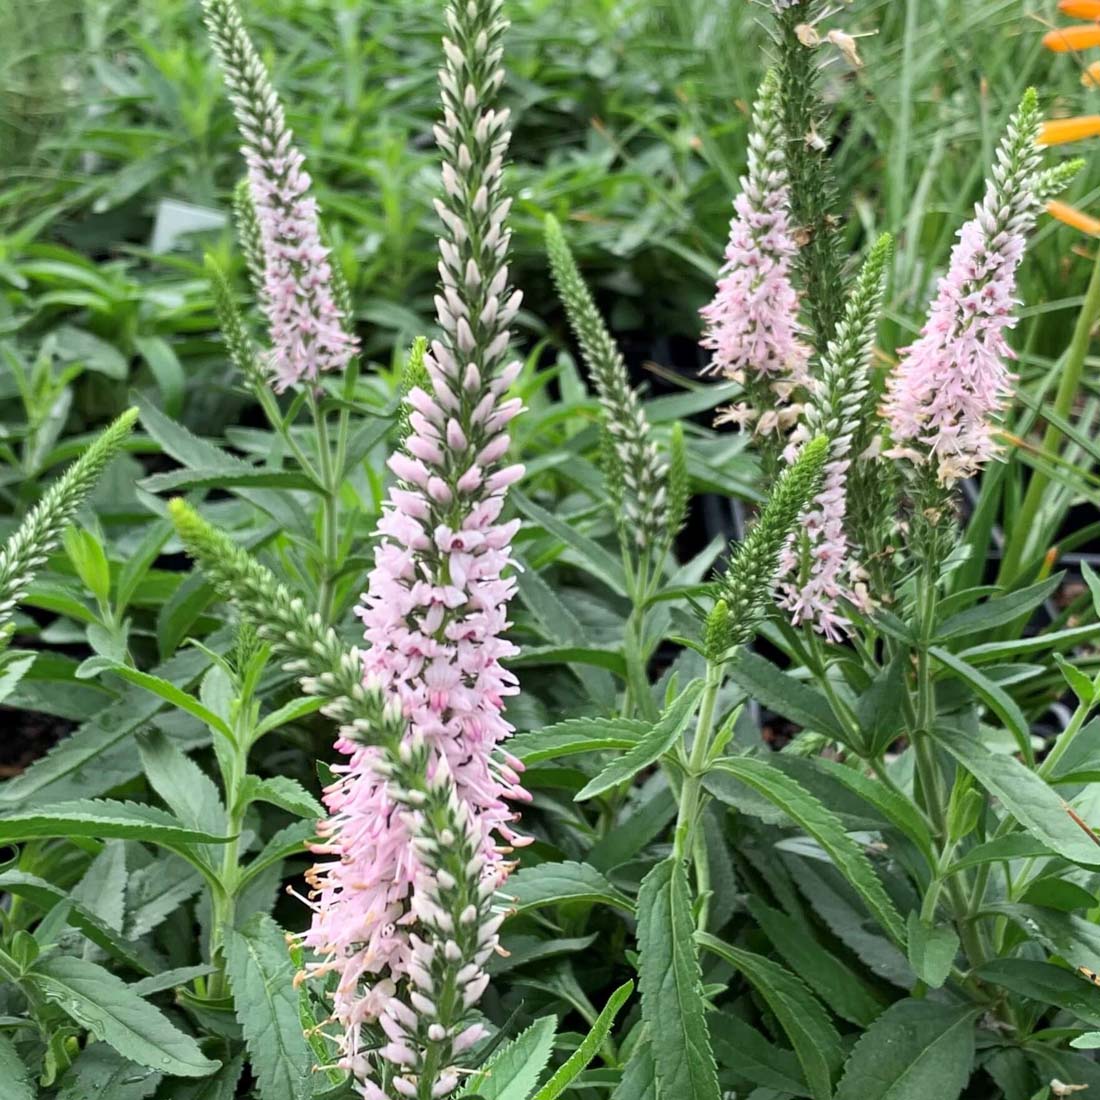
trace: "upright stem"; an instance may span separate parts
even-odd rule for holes
[[[926,811],[941,835],[945,835],[945,800],[942,778],[930,737],[936,715],[934,687],[931,675],[929,652],[934,628],[936,602],[935,577],[927,567],[921,570],[918,593],[920,638],[917,649],[917,705],[913,741],[917,770]]]
[[[640,605],[636,605],[627,622],[625,656],[628,688],[633,710],[645,721],[656,722],[660,715],[650,686],[646,668],[645,640],[643,627],[644,613]]]
[[[334,579],[339,548],[338,513],[338,495],[339,491],[329,436],[327,414],[320,408],[315,395],[311,393],[309,400],[317,434],[318,457],[323,488],[322,499],[322,562],[319,589],[319,610],[323,620],[330,624],[333,615]],[[340,439],[346,438],[346,412],[341,412]]]
[[[1100,248],[1098,248],[1087,290],[1066,355],[1054,404],[1054,413],[1063,421],[1069,418],[1080,384],[1093,327],[1100,316]],[[1031,475],[1023,504],[1013,523],[1013,534],[1007,543],[998,576],[999,583],[1010,583],[1014,578],[1026,554],[1032,547],[1032,537],[1036,526],[1035,521],[1050,479],[1049,474],[1036,468]],[[1053,455],[1061,444],[1064,433],[1055,423],[1049,423],[1040,446],[1042,454]]]
[[[717,700],[722,681],[722,664],[715,662],[708,662],[706,679],[685,778],[680,791],[680,802],[675,834],[675,855],[680,859],[684,859],[693,851],[692,834],[699,810],[702,790],[702,782],[712,735]]]

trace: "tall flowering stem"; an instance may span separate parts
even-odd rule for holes
[[[798,320],[799,300],[791,276],[798,250],[791,223],[786,134],[782,117],[782,100],[778,74],[770,70],[759,89],[749,141],[747,171],[735,202],[728,243],[714,299],[701,311],[706,324],[702,345],[712,353],[709,369],[741,384],[746,400],[721,412],[717,422],[734,422],[752,428],[767,465],[772,469],[798,421],[805,389],[810,348],[803,340]]]
[[[1014,357],[1005,335],[1016,323],[1016,275],[1030,233],[1042,208],[1036,184],[1040,158],[1036,142],[1041,123],[1036,94],[1029,90],[1010,122],[996,154],[996,163],[974,217],[963,226],[919,340],[903,351],[884,406],[895,454],[915,465],[931,467],[945,488],[976,473],[999,452],[995,437],[997,418],[1012,394],[1014,378],[1006,363]]]
[[[848,623],[840,602],[867,603],[862,569],[855,557],[848,530],[848,482],[852,464],[859,461],[868,441],[873,413],[870,361],[892,246],[891,238],[885,234],[872,248],[849,297],[844,314],[822,358],[815,396],[805,416],[808,430],[824,434],[829,440],[829,458],[820,492],[802,518],[802,530],[785,549],[781,605],[791,612],[793,623],[808,622],[833,642],[842,639]]]
[[[548,215],[545,225],[546,244],[554,281],[596,387],[603,414],[603,424],[609,438],[609,480],[627,541],[643,554],[665,544],[670,528],[670,502],[667,467],[652,434],[652,429],[636,392],[632,387],[623,356],[604,323],[572,255],[558,221]]]
[[[366,671],[363,652],[346,649],[337,634],[265,568],[181,500],[173,500],[168,508],[182,542],[218,591],[300,679],[304,692],[325,699],[324,714],[341,723],[343,740],[375,745],[372,772],[387,775],[392,818],[399,818],[406,835],[413,891],[407,907],[419,935],[405,933],[419,944],[419,959],[409,961],[403,1000],[396,997],[397,981],[382,979],[364,996],[358,996],[357,978],[376,952],[388,950],[388,940],[398,935],[395,921],[380,923],[377,918],[386,884],[373,882],[373,900],[365,882],[330,919],[355,926],[348,931],[360,937],[359,957],[342,971],[336,1002],[357,1009],[356,1024],[382,1016],[382,1027],[392,1040],[387,1052],[405,1063],[411,1036],[422,1032],[427,1054],[442,1066],[484,1035],[469,1010],[488,982],[483,967],[495,948],[502,915],[494,911],[492,898],[498,876],[486,867],[482,830],[457,790],[443,758],[434,753],[422,736],[410,736],[400,702]],[[344,1063],[362,1079],[360,1092],[373,1100],[387,1094],[365,1077],[371,1069],[356,1026],[345,1039]],[[417,1091],[393,1082],[398,1096],[444,1096],[456,1083],[454,1071],[444,1067]],[[346,852],[353,872],[368,874],[369,836],[360,850]]]
[[[45,492],[0,550],[0,649],[11,638],[12,620],[17,605],[25,596],[35,574],[46,562],[48,555],[59,543],[66,528],[110,461],[119,451],[137,419],[137,409],[130,409],[117,418],[65,472]]]
[[[245,234],[250,269],[257,267],[256,228],[263,262],[261,303],[269,321],[272,348],[271,367],[276,388],[282,390],[301,381],[315,381],[323,371],[344,371],[357,352],[357,342],[349,331],[349,319],[334,290],[327,248],[323,245],[316,201],[309,193],[310,181],[301,152],[296,148],[283,109],[266,70],[246,32],[234,0],[203,0],[205,19],[215,51],[219,56],[243,142],[251,203],[256,220]]]
[[[796,262],[815,348],[822,354],[842,315],[845,281],[836,185],[828,153],[828,139],[820,95],[820,67],[813,45],[806,44],[805,28],[831,12],[833,6],[818,0],[773,0],[777,14],[778,76],[782,94],[782,123],[787,138],[786,163],[790,187],[792,221],[800,241]]]
[[[520,839],[510,829],[515,813],[505,800],[527,797],[519,784],[519,762],[499,748],[512,729],[502,716],[503,699],[517,690],[515,678],[500,663],[517,651],[503,636],[514,582],[505,576],[517,522],[500,523],[506,489],[523,474],[522,467],[503,465],[509,444],[507,425],[522,407],[505,396],[521,365],[509,357],[509,328],[522,299],[508,288],[509,205],[500,183],[509,140],[508,112],[491,107],[503,81],[501,0],[456,0],[448,8],[444,66],[440,73],[444,116],[435,133],[443,158],[443,195],[436,207],[443,224],[436,305],[441,334],[422,359],[427,381],[408,390],[408,431],[389,463],[397,479],[380,522],[374,568],[358,611],[366,627],[362,671],[386,701],[389,732],[382,739],[343,735],[336,745],[347,757],[326,797],[324,860],[313,872],[314,922],[304,941],[326,958],[318,969],[339,974],[333,1013],[344,1029],[343,1058],[370,1100],[399,1095],[425,1100],[447,1094],[458,1082],[453,1060],[477,1034],[469,1016],[484,986],[484,945],[496,935],[491,896],[511,868],[505,857]],[[411,817],[404,793],[416,777],[439,795],[439,829],[446,818],[463,825],[427,845],[418,833],[423,806]],[[463,872],[439,864],[439,850],[453,848],[455,836],[471,839]],[[378,1022],[389,1040],[375,1055],[364,1055],[364,1026]]]

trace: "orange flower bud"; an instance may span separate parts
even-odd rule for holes
[[[1059,11],[1073,18],[1090,19],[1100,21],[1100,0],[1059,0],[1058,7]]]
[[[1066,52],[1079,50],[1100,45],[1100,25],[1081,25],[1054,29],[1045,34],[1042,41],[1044,46],[1055,52]]]
[[[1081,76],[1081,82],[1083,86],[1095,88],[1100,86],[1100,60],[1090,64]]]
[[[1054,218],[1084,233],[1094,237],[1100,237],[1100,219],[1093,217],[1066,203],[1057,200],[1053,200],[1047,203],[1047,211]]]
[[[1100,134],[1100,114],[1045,121],[1042,125],[1038,141],[1040,145],[1048,146],[1068,143],[1095,136]]]

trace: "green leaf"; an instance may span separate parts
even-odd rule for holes
[[[0,1032],[0,1079],[4,1082],[5,1100],[37,1100],[37,1090],[32,1080],[30,1072],[20,1057],[14,1043],[5,1035]]]
[[[823,757],[812,759],[813,766],[837,781],[865,801],[914,843],[931,864],[935,862],[931,833],[927,825],[914,805],[907,799],[893,792],[879,781],[871,778],[851,766]]]
[[[131,986],[132,991],[144,998],[157,993],[183,986],[196,979],[214,973],[214,967],[209,965],[197,965],[167,970],[140,980]]]
[[[906,722],[905,701],[907,696],[906,675],[909,664],[909,651],[902,648],[892,662],[878,673],[871,685],[858,699],[855,708],[855,713],[865,744],[866,753],[872,757],[881,756],[904,731]]]
[[[574,797],[574,801],[583,801],[629,780],[640,771],[657,762],[676,742],[693,714],[704,685],[703,680],[698,679],[691,682],[667,709],[661,718],[641,740],[625,754],[609,764]]]
[[[1094,701],[1096,694],[1096,686],[1091,678],[1068,661],[1059,653],[1054,653],[1053,657],[1061,672],[1067,684],[1074,693],[1080,703],[1089,707]]]
[[[780,808],[824,848],[837,868],[857,891],[895,943],[905,944],[905,927],[895,906],[883,887],[862,847],[847,835],[839,818],[796,781],[765,761],[748,757],[728,757],[716,762],[715,769],[731,775]]]
[[[172,853],[165,853],[131,874],[127,887],[127,933],[133,938],[140,938],[159,925],[177,908],[201,890],[204,884],[202,876],[184,860]]]
[[[581,718],[566,720],[536,731],[519,733],[508,740],[508,750],[528,765],[567,756],[597,751],[633,749],[650,727],[647,723],[631,719]]]
[[[953,928],[945,925],[934,926],[920,918],[918,913],[910,912],[908,919],[908,957],[915,974],[932,989],[940,989],[950,973],[959,949],[959,939]]]
[[[14,869],[0,872],[0,891],[24,898],[43,913],[48,913],[56,906],[67,906],[66,922],[114,959],[142,973],[151,973],[155,966],[156,957],[148,947],[124,936],[97,915],[69,896],[68,892],[50,882],[28,873]]]
[[[304,852],[308,843],[316,837],[316,823],[310,820],[294,822],[275,833],[261,850],[243,870],[240,883],[242,887],[270,867],[286,859]]]
[[[638,897],[639,986],[642,997],[642,1016],[648,1024],[661,1096],[680,1100],[719,1100],[720,1094],[715,1062],[710,1042],[699,962],[692,938],[695,925],[686,873],[682,861],[675,856],[657,865],[643,880]]]
[[[0,810],[24,804],[50,804],[72,798],[94,797],[140,774],[140,759],[129,742],[133,732],[162,709],[163,701],[140,688],[130,687],[120,699],[101,710],[23,773],[0,786]],[[155,670],[155,675],[181,688],[198,678],[209,664],[209,658],[198,649],[189,649],[165,662]]]
[[[1065,858],[1085,866],[1100,866],[1100,849],[1066,813],[1066,804],[1042,779],[1013,756],[992,753],[976,735],[958,729],[933,730],[933,738],[949,753],[991,794],[998,798],[1009,813],[1034,837]]]
[[[216,1070],[220,1064],[206,1058],[193,1038],[178,1030],[156,1007],[135,994],[125,983],[105,969],[86,960],[65,956],[38,960],[26,978],[48,1000],[57,1004],[66,1014],[128,1059],[167,1074],[191,1077],[204,1076]]]
[[[230,838],[187,827],[175,817],[153,807],[128,802],[104,800],[85,800],[59,804],[49,809],[20,811],[0,817],[0,842],[19,841],[43,837],[84,837],[129,839],[158,844],[185,854],[191,844],[225,844]]]
[[[1033,760],[1029,726],[1026,719],[1012,698],[998,685],[984,676],[969,663],[941,648],[933,646],[929,651],[938,661],[971,687],[974,691],[1001,720],[1014,737],[1025,760]]]
[[[1082,573],[1092,597],[1093,609],[1097,617],[1100,618],[1100,579],[1087,562],[1082,561],[1081,565],[1082,569]]]
[[[537,1083],[542,1071],[549,1059],[553,1046],[557,1022],[553,1015],[540,1018],[519,1035],[498,1050],[477,1074],[471,1076],[468,1084],[458,1096],[480,1095],[485,1100],[527,1100]]]
[[[243,804],[260,801],[275,805],[291,813],[314,822],[324,817],[326,812],[323,806],[298,781],[286,776],[275,776],[263,779],[253,775],[247,775],[242,785],[240,798]]]
[[[521,653],[509,661],[510,667],[534,667],[553,666],[561,664],[576,664],[598,668],[613,672],[621,678],[626,677],[626,663],[621,653],[603,648],[564,644],[565,645],[525,646]]]
[[[982,980],[1006,989],[1020,997],[1031,999],[1045,1006],[1056,1006],[1069,1012],[1090,1027],[1100,1027],[1100,989],[1078,974],[1063,967],[1032,959],[1014,958],[999,958],[986,963],[976,969],[975,974]]]
[[[319,711],[326,701],[321,697],[300,697],[289,702],[273,711],[264,717],[256,727],[254,735],[256,739],[274,730],[297,721]]]
[[[1006,903],[995,903],[985,905],[984,911],[1001,915],[1013,921],[1031,939],[1038,941],[1052,953],[1060,956],[1074,966],[1094,969],[1100,956],[1100,925],[1071,913],[1033,905]]]
[[[879,1017],[858,1041],[845,1066],[844,1074],[837,1088],[835,1100],[933,1100],[956,1100],[970,1078],[974,1054],[974,1021],[982,1009],[972,1005],[955,1006],[927,1001],[906,999],[894,1004]]]
[[[228,489],[238,487],[289,490],[311,490],[316,488],[315,483],[306,474],[296,471],[276,470],[247,466],[243,470],[236,466],[223,467],[192,467],[151,475],[139,482],[139,488],[151,493],[161,493],[167,491],[181,492],[185,490],[204,488]]]
[[[111,670],[118,676],[152,693],[165,702],[192,715],[232,742],[235,738],[232,729],[222,718],[209,709],[188,693],[170,682],[159,677],[124,665],[117,665]]]
[[[633,913],[634,908],[629,899],[610,884],[604,876],[590,865],[569,861],[546,863],[521,869],[508,879],[507,893],[514,898],[514,908],[517,913],[546,906],[578,901],[606,904],[620,909],[627,913]]]
[[[811,1095],[805,1083],[798,1061],[793,1052],[777,1045],[739,1017],[730,1013],[724,1013],[717,1017],[713,1035],[713,1042],[720,1064],[756,1085],[786,1095],[806,1098]]]
[[[138,744],[145,773],[150,785],[182,822],[189,827],[218,835],[226,831],[225,813],[216,785],[197,764],[183,753],[160,730],[151,730],[138,736]]]
[[[741,973],[768,1005],[790,1040],[803,1070],[812,1097],[816,1100],[832,1100],[832,1082],[843,1062],[843,1049],[840,1037],[822,1006],[806,984],[779,964],[758,954],[734,947],[706,933],[696,933],[696,938],[702,947],[728,962]]]
[[[521,512],[571,549],[589,573],[603,582],[620,596],[627,596],[626,583],[621,562],[597,543],[576,531],[570,525],[534,503],[521,492],[513,488],[510,492],[510,498]]]
[[[621,1008],[629,998],[634,988],[634,981],[627,981],[613,993],[588,1033],[577,1048],[535,1096],[532,1100],[554,1100],[564,1092],[585,1067],[591,1062],[607,1037]]]
[[[243,1052],[225,1064],[217,1073],[200,1081],[181,1083],[167,1100],[237,1100],[237,1085],[243,1071],[245,1060]]]
[[[1065,573],[1059,573],[1031,586],[993,598],[951,616],[936,629],[935,640],[939,641],[985,631],[1016,621],[1049,598],[1061,586]]]
[[[90,1045],[81,1053],[63,1078],[57,1100],[89,1100],[94,1097],[102,1097],[107,1100],[144,1100],[154,1092],[161,1080],[161,1074],[124,1057],[106,1043],[98,1042]]]
[[[0,655],[0,703],[4,702],[18,686],[37,658],[37,653],[19,650],[11,650]]]
[[[1011,833],[974,846],[950,866],[949,873],[980,865],[985,863],[1035,858],[1053,857],[1053,853],[1045,843],[1026,833]]]
[[[233,992],[235,1011],[246,1041],[252,1067],[258,1078],[260,1096],[265,1100],[306,1100],[312,1093],[311,1069],[312,1057],[301,1027],[297,994],[293,986],[294,970],[282,930],[269,916],[256,912],[240,930],[229,930],[225,945],[227,972]]]
[[[802,681],[784,672],[765,659],[743,648],[739,650],[728,666],[730,677],[755,699],[763,705],[802,727],[825,735],[832,739],[847,743],[849,739],[848,733],[837,719],[826,699]]]
[[[186,389],[186,375],[178,357],[170,343],[161,336],[135,336],[134,346],[147,364],[161,394],[166,412],[169,416],[178,417],[183,407],[183,402]]]
[[[117,610],[124,610],[129,604],[140,584],[159,555],[172,532],[172,526],[167,520],[159,519],[149,525],[138,546],[128,555],[119,572],[116,584],[116,602]]]
[[[611,1100],[658,1100],[656,1071],[651,1045],[647,1040],[635,1044],[620,1082],[612,1095]]]
[[[815,990],[817,994],[835,1014],[864,1028],[882,1011],[884,1005],[852,970],[828,951],[802,923],[780,911],[769,907],[757,898],[749,897],[748,904],[750,913],[791,971],[797,974]]]

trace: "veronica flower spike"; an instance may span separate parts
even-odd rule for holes
[[[808,428],[829,438],[829,455],[821,488],[802,518],[803,531],[790,542],[784,554],[781,605],[790,612],[794,623],[807,622],[833,642],[842,639],[848,623],[840,602],[864,603],[859,565],[850,542],[846,526],[848,506],[848,475],[853,461],[860,459],[855,447],[872,415],[870,360],[893,241],[885,234],[872,248],[849,297],[844,313],[821,361],[821,380],[815,384],[815,397],[805,415]]]
[[[462,874],[439,866],[440,850],[460,834],[437,820],[437,836],[420,836],[417,795],[409,804],[386,747],[345,733],[336,746],[347,757],[325,799],[330,812],[313,881],[314,921],[304,941],[325,958],[317,970],[338,973],[334,1015],[343,1029],[342,1053],[367,1100],[430,1099],[448,1094],[460,1079],[454,1060],[481,1032],[471,1013],[488,981],[483,968],[499,923],[492,896],[511,868],[506,856],[518,842],[510,800],[526,798],[519,780],[520,763],[500,747],[512,730],[501,714],[505,698],[517,690],[515,678],[501,663],[517,651],[504,637],[514,581],[506,575],[517,521],[500,522],[506,490],[524,471],[506,463],[509,424],[522,406],[505,395],[522,367],[509,357],[509,329],[522,297],[509,289],[507,213],[501,177],[510,137],[507,112],[491,106],[505,78],[500,65],[504,30],[500,0],[455,0],[448,7],[442,72],[443,118],[435,133],[443,159],[443,194],[436,207],[443,225],[436,306],[441,335],[422,360],[428,381],[408,391],[408,432],[389,464],[396,478],[379,525],[374,565],[358,611],[365,625],[364,676],[386,701],[387,723],[401,726],[396,752],[403,776],[410,760],[475,846]],[[390,1041],[368,1056],[363,1028],[378,1024]]]
[[[995,421],[1012,393],[1014,378],[1006,363],[1015,357],[1004,336],[1016,323],[1016,273],[1046,195],[1045,177],[1039,172],[1038,140],[1041,123],[1036,94],[1030,89],[1006,128],[982,201],[976,206],[974,217],[963,226],[919,339],[903,352],[890,382],[884,408],[893,447],[890,453],[919,467],[933,469],[940,484],[947,487],[978,472],[997,452]]]
[[[249,191],[259,240],[245,239],[251,268],[257,266],[256,243],[263,256],[261,304],[269,322],[271,345],[271,372],[279,392],[300,381],[315,381],[322,372],[343,372],[359,348],[349,330],[350,318],[338,301],[327,248],[322,243],[317,203],[309,192],[311,182],[267,71],[246,32],[234,0],[203,0],[205,18],[214,50],[220,60],[243,141]]]
[[[756,435],[785,441],[802,411],[797,396],[808,380],[806,366],[811,351],[802,337],[798,319],[799,301],[792,279],[793,262],[798,250],[791,225],[780,86],[777,74],[770,70],[761,85],[754,110],[747,171],[735,203],[726,250],[714,300],[700,312],[707,325],[701,343],[711,354],[710,370],[742,384],[746,400],[721,412],[718,420],[751,427]]]

